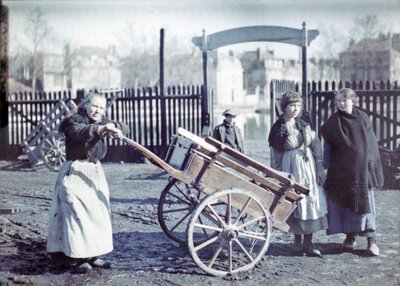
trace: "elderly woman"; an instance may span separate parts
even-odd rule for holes
[[[373,187],[381,187],[383,183],[383,174],[377,141],[368,115],[356,107],[357,95],[353,90],[346,88],[339,91],[334,99],[338,109],[326,122],[321,129],[321,133],[325,142],[324,147],[324,153],[325,165],[328,169],[326,185],[329,212],[328,217],[329,223],[328,234],[345,233],[346,237],[342,245],[345,250],[352,250],[356,244],[355,236],[367,236],[369,252],[375,256],[379,255],[379,250],[375,239],[376,217]]]
[[[297,182],[310,189],[310,193],[300,200],[296,208],[287,221],[290,227],[289,231],[294,233],[295,238],[294,243],[296,249],[308,255],[321,256],[321,252],[316,248],[312,242],[312,237],[315,232],[328,228],[326,199],[324,190],[322,186],[325,180],[325,175],[322,163],[322,150],[320,142],[317,136],[308,123],[301,118],[302,100],[300,94],[289,91],[282,96],[280,104],[283,115],[276,121],[272,127],[268,138],[272,153],[272,168],[292,174]]]
[[[66,161],[60,169],[56,184],[49,217],[49,225],[47,245],[47,250],[58,260],[65,265],[74,267],[77,272],[82,273],[90,271],[92,267],[109,268],[111,264],[97,257],[113,250],[112,233],[109,200],[109,190],[105,175],[100,162],[106,155],[107,149],[104,138],[106,134],[110,133],[116,138],[121,138],[124,133],[128,133],[128,128],[125,124],[110,120],[104,116],[106,109],[106,98],[102,94],[94,92],[87,96],[84,108],[79,108],[76,113],[62,121],[59,131],[65,135],[66,149]]]

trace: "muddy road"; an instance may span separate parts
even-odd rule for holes
[[[112,268],[107,270],[95,269],[87,274],[74,274],[69,270],[52,264],[46,252],[46,238],[48,214],[54,185],[57,174],[49,171],[44,166],[30,169],[20,162],[2,162],[0,164],[0,209],[4,211],[0,216],[0,285],[297,285],[400,285],[400,190],[384,190],[376,192],[377,210],[377,240],[382,254],[378,257],[369,257],[366,251],[366,239],[358,239],[356,249],[352,252],[342,252],[341,247],[344,235],[327,236],[322,232],[315,235],[315,242],[323,254],[324,258],[300,256],[292,250],[291,235],[277,230],[273,232],[270,246],[263,260],[251,271],[231,277],[220,278],[207,275],[193,262],[187,249],[171,240],[162,232],[157,220],[157,203],[162,190],[168,183],[168,176],[160,169],[150,164],[103,164],[110,187],[114,243],[114,251],[103,257],[112,263]],[[253,158],[265,164],[264,153],[260,151],[248,154]],[[3,213],[12,208],[23,210],[13,214]]]

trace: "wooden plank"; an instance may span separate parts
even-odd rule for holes
[[[218,148],[206,142],[205,139],[202,138],[194,134],[187,130],[182,128],[178,128],[177,133],[182,136],[191,140],[195,143],[199,144],[199,145],[208,150],[215,153],[218,151]]]
[[[272,168],[267,167],[256,161],[237,151],[214,139],[215,138],[208,137],[204,140],[215,147],[222,148],[224,152],[233,157],[245,163],[259,171],[264,172],[268,176],[274,178],[278,180],[284,184],[292,187],[297,191],[304,194],[308,194],[310,190],[287,177],[282,174],[284,173],[276,171]]]

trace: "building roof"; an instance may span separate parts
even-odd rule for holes
[[[23,92],[28,92],[32,91],[32,88],[12,78],[8,78],[8,93]]]
[[[102,57],[106,57],[107,55],[111,54],[110,50],[105,49],[103,48],[91,46],[83,46],[78,49],[77,54],[81,55],[82,56],[86,56],[97,55]]]

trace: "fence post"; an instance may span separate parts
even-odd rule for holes
[[[275,123],[276,119],[277,116],[275,111],[276,97],[276,90],[275,92],[276,81],[272,80],[270,84],[270,120],[270,126],[273,127],[271,126]]]
[[[307,33],[306,24],[307,23],[303,22],[302,37],[302,86],[302,94],[303,98],[305,101],[305,111],[309,111],[308,93],[307,86],[308,88],[307,75],[307,50],[308,40]]]
[[[202,98],[201,107],[202,105],[201,112],[202,113],[201,126],[202,130],[201,131],[201,137],[205,137],[209,135],[210,124],[210,120],[209,116],[210,116],[209,110],[208,93],[207,64],[208,58],[207,44],[206,39],[205,30],[203,30],[203,35],[202,39],[203,43],[202,45],[203,65],[203,82],[204,80],[203,87]]]
[[[276,85],[276,81],[274,80],[273,79],[270,83],[270,125],[272,129],[272,127],[276,120],[275,106],[276,102],[276,93],[275,89]],[[271,159],[270,161],[270,165],[272,168],[272,148],[269,149],[270,153],[269,155]]]
[[[167,128],[166,107],[165,96],[164,75],[164,29],[160,29],[160,45],[159,56],[160,56],[159,60],[160,70],[159,69],[160,75],[160,94],[161,100],[160,104],[161,110],[161,149],[162,149],[166,148],[167,144]]]
[[[76,92],[76,104],[78,104],[84,99],[85,95],[85,90],[83,89],[78,89]]]
[[[6,155],[8,147],[8,104],[7,100],[8,86],[8,53],[7,55],[8,47],[8,7],[4,5],[1,5],[1,28],[2,32],[0,36],[0,62],[2,68],[0,72],[0,151],[0,157],[4,159],[3,155]]]

